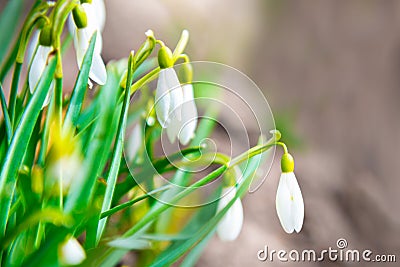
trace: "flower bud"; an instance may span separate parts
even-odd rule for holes
[[[38,18],[38,19],[36,23],[38,29],[41,29],[48,24],[48,18],[42,17]]]
[[[179,77],[181,82],[184,83],[191,83],[193,79],[193,68],[191,63],[184,63],[179,70]]]
[[[173,66],[173,58],[171,50],[167,47],[166,46],[162,46],[159,51],[158,56],[158,60],[160,68],[163,69],[169,68]]]
[[[72,13],[75,24],[76,25],[78,29],[85,28],[87,25],[87,16],[85,12],[83,7],[81,5],[77,5],[73,10]]]
[[[146,40],[138,50],[134,57],[134,63],[136,67],[143,63],[143,61],[147,59],[148,57],[152,52],[155,46],[155,39],[153,35],[148,35],[148,37]]]
[[[51,46],[52,40],[52,28],[50,24],[48,24],[42,28],[40,32],[39,40],[39,44],[43,46]]]
[[[289,173],[294,171],[294,160],[292,156],[288,153],[284,153],[281,159],[281,169],[283,173]]]

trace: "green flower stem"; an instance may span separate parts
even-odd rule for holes
[[[218,168],[200,180],[196,182],[179,193],[171,200],[171,203],[176,203],[195,190],[199,187],[204,185],[214,180],[220,176],[225,172],[228,167],[227,165],[223,165]],[[125,233],[124,236],[125,237],[131,236],[138,232],[141,228],[146,226],[149,223],[156,219],[160,214],[166,210],[171,207],[171,204],[163,204],[150,211],[134,226]]]
[[[273,132],[273,137],[270,138],[265,144],[259,145],[256,146],[252,148],[233,159],[231,161],[229,164],[229,168],[233,168],[232,167],[241,163],[255,156],[264,152],[274,146],[279,145],[285,145],[281,142],[278,142],[281,136],[280,132],[276,130],[277,131]]]
[[[130,88],[130,94],[132,95],[137,90],[145,85],[155,79],[160,71],[160,69],[161,68],[157,67],[145,75],[134,83]]]
[[[27,45],[32,31],[38,21],[44,17],[50,5],[46,2],[48,1],[44,1],[38,5],[34,5],[23,25],[20,36],[20,39],[18,43],[18,50],[15,61],[18,63],[22,64],[23,63]]]
[[[5,120],[5,125],[7,140],[7,145],[9,145],[11,141],[12,135],[12,126],[7,108],[7,105],[3,89],[3,88],[0,82],[0,97],[3,114],[4,122]]]
[[[190,63],[190,59],[188,55],[186,54],[182,54],[176,59],[184,59],[182,60],[186,63]]]
[[[110,164],[110,168],[107,179],[107,186],[102,206],[101,213],[109,209],[112,201],[119,170],[124,143],[124,138],[129,108],[130,94],[129,89],[132,83],[133,78],[134,66],[134,54],[135,53],[131,52],[128,62],[128,71],[126,84],[126,88],[124,96],[124,100],[123,105],[120,116],[117,131],[117,139],[113,149],[112,160]],[[105,228],[107,222],[107,218],[102,218],[98,223],[96,238],[96,246],[101,238]]]
[[[112,208],[108,210],[101,213],[100,219],[111,216],[112,215],[119,211],[131,206],[136,203],[147,198],[152,197],[157,193],[162,192],[171,188],[170,184],[165,186],[161,187],[147,193],[143,195],[131,200],[119,205]]]

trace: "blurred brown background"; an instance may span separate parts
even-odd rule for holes
[[[262,189],[244,199],[245,219],[243,231],[239,239],[232,243],[223,243],[214,237],[197,266],[215,266],[292,265],[296,263],[259,262],[255,254],[266,245],[271,249],[325,249],[330,246],[336,249],[336,239],[345,238],[349,244],[349,248],[370,249],[377,253],[396,254],[399,262],[400,240],[400,175],[397,169],[400,165],[400,118],[400,1],[345,0],[333,1],[266,1],[212,0],[192,1],[174,0],[158,1],[154,0],[140,1],[107,0],[108,18],[104,36],[104,57],[108,59],[126,56],[132,48],[137,48],[144,38],[143,33],[150,28],[170,45],[174,45],[182,29],[186,28],[192,33],[188,53],[195,60],[207,60],[221,62],[232,66],[248,74],[264,92],[277,118],[277,123],[284,125],[291,125],[297,141],[292,144],[302,143],[293,152],[297,162],[296,172],[305,197],[306,217],[303,231],[299,234],[286,235],[281,228],[275,212],[275,195],[279,174],[279,164],[275,164],[272,172]],[[303,263],[304,266],[329,265],[327,261],[320,263]],[[347,265],[345,263],[329,263],[333,266]]]
[[[231,243],[223,243],[216,238],[210,242],[197,266],[293,266],[299,263],[258,262],[256,253],[266,245],[271,249],[326,249],[330,246],[336,248],[336,239],[345,238],[352,249],[371,249],[374,253],[393,254],[400,260],[400,177],[398,168],[400,164],[400,62],[400,1],[362,0],[314,1],[218,0],[186,1],[182,0],[144,1],[108,0],[103,56],[107,60],[126,57],[131,49],[137,49],[145,37],[143,32],[152,28],[158,37],[173,47],[183,28],[190,30],[191,38],[188,53],[193,60],[208,60],[228,64],[248,74],[264,92],[283,130],[296,136],[288,140],[296,159],[296,173],[304,195],[306,212],[304,227],[300,234],[287,235],[281,228],[275,212],[275,195],[279,174],[279,162],[277,162],[262,189],[244,198],[245,222],[239,239]],[[346,266],[346,263],[303,263],[304,266]],[[381,265],[396,266],[395,262]]]

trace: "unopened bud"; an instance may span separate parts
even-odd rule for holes
[[[294,160],[292,156],[288,153],[284,153],[281,159],[281,169],[283,173],[287,173],[295,171],[294,170]]]
[[[52,40],[52,28],[50,24],[48,24],[42,28],[40,32],[39,40],[39,44],[43,46],[51,46]]]
[[[166,46],[162,46],[159,51],[158,55],[158,59],[159,65],[161,69],[169,68],[173,66],[173,58],[171,50],[167,47]]]
[[[83,7],[81,5],[77,5],[73,10],[72,13],[75,24],[76,25],[78,29],[85,28],[87,25],[87,16],[85,12]]]

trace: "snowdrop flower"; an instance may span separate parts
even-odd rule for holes
[[[290,154],[286,153],[282,156],[281,162],[281,166],[282,172],[277,190],[276,199],[276,208],[279,219],[282,226],[286,233],[293,233],[293,231],[300,232],[303,224],[304,216],[304,204],[302,194],[294,173],[294,162],[293,158]]]
[[[182,127],[178,135],[179,140],[182,145],[187,145],[191,139],[195,136],[195,130],[197,126],[198,119],[197,118],[198,116],[196,104],[195,104],[193,88],[192,84],[186,84],[182,86],[183,92],[183,100],[184,102],[182,108]]]
[[[31,41],[28,48],[27,59],[30,64],[30,68],[28,76],[28,83],[30,90],[31,94],[33,94],[37,86],[41,76],[43,73],[47,64],[47,60],[50,54],[53,50],[51,46],[46,46],[39,43],[39,32],[35,32]],[[43,108],[49,104],[51,94],[54,88],[54,82],[51,83],[49,91],[43,104]]]
[[[234,203],[226,213],[219,223],[217,227],[217,234],[222,241],[232,241],[236,239],[239,235],[241,231],[243,223],[243,207],[240,198],[237,198]],[[231,186],[223,188],[222,193],[222,198],[219,200],[217,208],[217,213],[224,209],[228,204],[235,196],[237,191],[235,186]]]
[[[155,107],[157,118],[161,126],[166,129],[168,137],[171,143],[175,142],[176,138],[178,138],[181,144],[186,145],[194,137],[194,133],[197,126],[197,109],[194,101],[193,86],[189,83],[182,86],[181,85],[175,71],[172,66],[173,64],[172,53],[167,47],[163,46],[159,52],[159,64],[161,68],[159,75],[155,97]]]
[[[183,96],[183,102],[180,107],[181,111],[181,120],[177,120],[177,116],[172,116],[172,120],[170,122],[167,127],[167,133],[169,140],[173,143],[177,137],[182,145],[187,145],[192,138],[193,138],[195,134],[195,130],[197,126],[197,119],[198,115],[197,110],[194,99],[193,87],[192,84],[186,84],[182,86]]]
[[[131,133],[127,141],[126,151],[125,149],[126,156],[129,162],[131,162],[134,160],[143,144],[143,129],[140,123],[133,128]]]
[[[162,69],[160,72],[157,85],[155,97],[155,105],[156,113],[158,120],[160,124],[163,128],[167,128],[172,120],[173,115],[179,122],[181,119],[181,110],[180,108],[183,101],[183,92],[175,70],[171,66],[170,68]]]
[[[81,263],[85,260],[86,256],[85,251],[80,244],[77,239],[71,237],[59,246],[58,252],[59,260],[62,265],[77,265]]]
[[[83,58],[88,48],[91,36],[96,32],[97,34],[89,77],[98,84],[102,85],[106,83],[107,75],[105,65],[101,56],[102,44],[102,39],[101,32],[103,31],[105,23],[105,6],[103,0],[93,0],[92,3],[83,3],[79,6],[84,10],[75,9],[77,10],[74,14],[74,22],[71,16],[68,22],[69,30],[74,38],[74,43],[78,67],[81,68]],[[79,22],[79,16],[83,17],[86,16],[87,22],[85,26],[86,19],[81,19],[85,22]],[[88,81],[89,85],[93,85]]]

